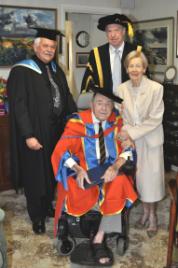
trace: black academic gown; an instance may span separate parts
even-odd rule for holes
[[[24,187],[25,193],[27,200],[27,206],[29,214],[32,220],[39,216],[41,198],[45,196],[49,201],[53,200],[54,190],[54,183],[55,181],[51,165],[51,154],[56,143],[63,131],[66,117],[77,109],[69,90],[65,76],[62,70],[56,64],[56,73],[53,73],[53,77],[56,83],[58,84],[61,96],[62,110],[58,116],[53,113],[53,105],[52,94],[49,82],[44,64],[34,56],[34,59],[40,68],[42,72],[41,74],[27,67],[18,65],[13,67],[9,76],[7,85],[10,108],[10,127],[11,149],[11,176],[14,187],[17,191],[20,187]],[[26,145],[25,140],[30,137],[36,137],[42,145],[44,147],[37,151],[29,149]]]
[[[94,50],[91,50],[89,57],[88,64],[84,74],[83,81],[82,79],[81,91],[87,90],[89,89],[91,84],[94,83],[94,84],[99,86],[100,87],[105,87],[112,90],[113,85],[112,78],[109,49],[109,43],[108,43],[98,47],[99,57],[98,63],[96,60],[94,54]],[[136,45],[126,42],[125,41],[124,48],[121,63],[122,74],[121,76],[122,82],[124,82],[129,79],[129,78],[124,66],[124,61],[128,53],[136,49],[137,47]],[[102,75],[98,72],[98,67],[101,63]]]

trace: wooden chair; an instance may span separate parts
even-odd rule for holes
[[[167,253],[167,263],[165,268],[171,268],[173,263],[172,262],[173,249],[175,241],[175,231],[177,219],[177,210],[178,208],[176,208],[178,191],[178,172],[177,174],[176,181],[175,179],[171,179],[168,184],[168,188],[170,193],[171,200],[170,211],[169,230],[168,246]]]

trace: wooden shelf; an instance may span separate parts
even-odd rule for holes
[[[11,189],[12,187],[10,180],[10,159],[9,140],[9,120],[8,115],[3,115],[5,116],[0,116],[0,191]]]

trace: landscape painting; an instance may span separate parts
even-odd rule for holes
[[[142,46],[145,53],[148,59],[149,63],[149,68],[150,72],[155,73],[163,73],[166,69],[168,66],[172,65],[173,61],[173,18],[166,18],[162,19],[145,21],[142,21],[134,23],[135,31],[135,40],[134,40],[137,44]]]
[[[33,38],[36,32],[33,28],[38,27],[53,29],[56,28],[57,20],[57,9],[33,8],[26,7],[8,6],[0,6],[0,66],[4,66],[4,67],[12,65],[17,62],[23,59],[29,58],[32,53],[32,46],[31,46]]]

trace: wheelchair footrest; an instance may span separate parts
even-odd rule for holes
[[[86,265],[96,267],[96,263],[93,257],[93,255],[90,246],[90,242],[89,240],[85,240],[85,241],[77,245],[73,252],[72,253],[70,257],[71,262],[77,264],[82,265]]]

